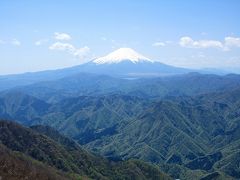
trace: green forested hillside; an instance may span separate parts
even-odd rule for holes
[[[27,179],[46,180],[57,180],[55,179],[64,180],[71,179],[71,177],[53,168],[35,160],[27,156],[22,153],[14,151],[12,151],[4,146],[4,145],[0,144],[0,175],[3,180],[17,180],[24,179],[29,178]]]
[[[193,98],[179,98],[170,100],[166,100],[155,103],[133,121],[120,130],[118,134],[91,142],[85,146],[89,148],[98,149],[102,154],[107,155],[110,153],[118,155],[126,159],[130,157],[136,157],[154,163],[160,164],[164,163],[181,165],[193,170],[201,170],[205,171],[220,170],[239,179],[239,161],[237,157],[237,153],[240,149],[236,145],[239,141],[240,131],[238,109],[240,100],[239,98],[240,90],[236,89],[222,93],[216,93],[198,96]]]
[[[0,134],[1,150],[9,156],[3,155],[1,160],[11,168],[14,170],[13,164],[16,160],[17,163],[23,163],[19,168],[17,174],[13,174],[5,173],[6,177],[13,178],[18,175],[21,175],[26,178],[32,176],[38,180],[43,175],[43,179],[49,177],[51,179],[55,179],[59,176],[54,168],[66,173],[62,178],[63,180],[65,175],[67,179],[91,178],[96,179],[168,179],[172,179],[160,172],[158,168],[142,162],[135,160],[117,162],[113,162],[91,154],[84,150],[75,142],[61,135],[55,130],[51,128],[43,126],[35,126],[31,129],[23,127],[15,123],[6,121],[0,121]],[[33,169],[39,166],[39,168],[34,175],[34,172],[31,176],[26,173],[30,170],[27,166],[34,163],[32,159],[38,160],[32,168]],[[6,172],[6,166],[0,166],[0,172]],[[53,170],[49,169],[46,169],[46,166],[51,166]],[[18,157],[16,154],[17,153],[22,155]],[[14,151],[15,153],[11,153],[10,151]],[[45,167],[41,164],[44,163]]]
[[[121,88],[127,88],[123,84],[115,87],[109,92],[92,95],[88,94],[74,97],[66,95],[62,100],[45,102],[42,97],[37,98],[21,92],[12,90],[1,93],[0,100],[0,117],[15,120],[23,124],[31,126],[39,124],[52,126],[65,135],[72,138],[88,150],[106,157],[113,160],[127,160],[133,158],[142,160],[156,165],[174,178],[189,179],[193,177],[197,179],[214,177],[219,179],[224,178],[240,178],[239,162],[240,116],[240,89],[238,85],[238,76],[234,75],[223,76],[191,74],[178,77],[170,78],[142,80],[134,81],[137,91],[122,91]],[[70,83],[73,90],[75,81]],[[76,92],[80,92],[81,89],[76,88]],[[130,85],[129,90],[135,90]],[[55,91],[57,96],[59,91]],[[190,78],[191,82],[187,82]]]

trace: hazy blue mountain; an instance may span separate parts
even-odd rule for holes
[[[127,61],[117,63],[109,64],[96,64],[92,62],[87,63],[83,65],[82,64],[81,71],[86,72],[102,74],[113,76],[130,78],[131,77],[146,77],[163,76],[167,76],[171,75],[182,74],[190,72],[194,72],[194,70],[185,69],[183,68],[179,68],[168,65],[158,62],[142,62],[134,63],[130,61],[126,60]]]
[[[21,74],[13,75],[0,76],[0,90],[3,90],[18,86],[27,85],[38,82],[43,81],[55,80],[83,72],[88,73],[101,74],[118,77],[147,77],[162,76],[180,74],[191,72],[195,72],[193,70],[189,70],[181,68],[172,67],[158,62],[152,63],[147,63],[141,62],[136,64],[131,62],[123,62],[116,64],[97,65],[97,64],[90,62],[85,64],[63,69],[46,71]]]
[[[143,56],[131,49],[127,48],[122,48],[116,51],[115,51],[104,57],[99,58],[91,61],[90,62],[72,67],[54,70],[35,72],[20,74],[0,76],[0,90],[4,90],[15,87],[20,86],[28,85],[42,81],[48,81],[60,79],[69,76],[75,75],[81,73],[91,73],[99,75],[106,75],[115,77],[128,78],[150,77],[169,76],[189,73],[190,72],[194,72],[220,74],[225,74],[227,73],[215,70],[196,70],[176,67],[168,65],[155,61],[149,59]]]
[[[28,95],[18,91],[16,92],[9,92],[0,94],[0,117],[6,119],[13,120],[13,119],[23,124],[27,124],[28,125],[33,123],[31,122],[40,123],[42,114],[45,114],[50,106],[51,105],[47,103],[34,97]]]
[[[70,76],[53,81],[49,81],[41,82],[26,86],[13,88],[13,89],[7,91],[19,91],[49,102],[57,102],[63,99],[70,97],[85,96],[95,96],[113,93],[123,94],[136,96],[146,98],[161,98],[169,96],[185,96],[194,95],[212,92],[217,91],[223,91],[227,89],[231,89],[240,85],[240,75],[231,74],[223,76],[206,74],[192,73],[182,75],[178,75],[166,77],[145,78],[129,79],[125,79],[104,75],[100,75],[85,73],[81,73],[74,75]]]
[[[240,178],[239,161],[239,145],[240,131],[239,127],[240,85],[240,76],[233,74],[224,75],[202,74],[157,63],[128,49],[128,59],[122,57],[122,53],[117,52],[76,67],[53,71],[49,71],[20,75],[14,75],[3,78],[1,86],[6,88],[0,95],[0,117],[9,120],[13,120],[25,125],[47,125],[55,128],[65,135],[75,140],[87,149],[116,161],[136,158],[157,165],[165,172],[174,178],[189,179],[211,178],[222,179]],[[59,138],[53,131],[39,128],[40,133],[50,133],[52,138],[60,144],[68,140]],[[138,168],[143,165],[129,162],[131,167]],[[63,162],[69,162],[73,171],[72,162],[68,157]],[[64,145],[64,149],[68,149],[71,144]],[[127,169],[128,165],[122,167]]]
[[[95,59],[92,61],[83,65],[81,69],[85,72],[88,72],[108,75],[120,77],[142,77],[167,76],[171,75],[182,74],[192,72],[205,72],[200,70],[195,70],[183,68],[176,67],[164,64],[157,61],[154,61],[144,56],[130,48],[121,48],[116,50],[105,56]]]

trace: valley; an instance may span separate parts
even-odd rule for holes
[[[240,180],[240,26],[239,22],[240,12],[240,0],[187,0],[183,1],[175,0],[166,1],[162,0],[100,0],[70,0],[66,1],[48,0],[34,1],[0,0],[0,180]]]
[[[224,76],[197,74],[196,73],[162,78],[141,78],[134,80],[126,80],[115,77],[97,75],[84,73],[79,75],[66,77],[62,80],[40,82],[35,84],[17,87],[3,91],[0,95],[0,116],[4,119],[14,120],[26,126],[43,125],[51,126],[68,137],[73,139],[88,151],[105,157],[114,161],[127,161],[131,159],[136,159],[157,165],[160,170],[174,178],[187,179],[194,177],[198,179],[210,176],[229,179],[239,178],[239,138],[240,131],[238,110],[240,101],[240,75],[228,75]],[[210,85],[205,83],[213,81]]]

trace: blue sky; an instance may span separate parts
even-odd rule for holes
[[[5,74],[44,70],[61,68],[80,64],[88,61],[96,57],[102,56],[121,47],[129,47],[152,59],[168,64],[182,67],[197,68],[216,68],[240,70],[240,0],[187,0],[183,1],[175,0],[91,0],[7,0],[0,0],[0,74]]]

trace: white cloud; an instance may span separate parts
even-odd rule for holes
[[[163,46],[167,45],[163,42],[156,42],[151,45],[157,47],[159,46],[163,47]]]
[[[12,45],[19,46],[21,45],[21,42],[19,40],[15,39],[14,38],[11,42]]]
[[[78,58],[83,58],[89,53],[90,49],[90,48],[86,46],[81,48],[77,48],[71,44],[67,43],[65,43],[57,42],[53,44],[48,48],[51,50],[67,51],[70,54]]]
[[[179,46],[186,47],[191,46],[192,45],[194,41],[189,37],[184,37],[180,38],[179,44],[181,45]]]
[[[84,47],[76,49],[75,50],[73,54],[75,56],[79,58],[82,58],[87,57],[85,56],[89,53],[90,49],[89,47],[85,46]]]
[[[0,44],[8,44],[16,46],[20,46],[21,44],[21,42],[20,41],[16,39],[11,39],[13,40],[6,40],[8,41],[0,40]]]
[[[240,38],[236,37],[225,37],[223,42],[214,40],[200,40],[196,41],[191,38],[191,37],[186,36],[181,38],[180,37],[179,45],[183,47],[192,48],[218,48],[223,50],[224,51],[228,51],[232,49],[230,48],[236,47],[240,47]]]
[[[65,41],[70,40],[72,39],[70,35],[66,33],[62,33],[56,32],[54,34],[54,38],[57,40],[67,40]]]
[[[224,46],[220,41],[212,40],[201,40],[195,41],[191,38],[186,36],[179,39],[181,40],[179,42],[180,46],[190,48],[224,48]]]
[[[166,44],[172,44],[174,42],[172,41],[168,40],[167,39]]]
[[[234,37],[225,37],[225,46],[230,47],[240,47],[240,38]]]
[[[102,42],[103,41],[107,41],[107,38],[105,37],[101,37]]]
[[[49,41],[47,40],[49,39],[41,39],[37,41],[34,43],[36,46],[39,46]]]
[[[53,44],[48,48],[51,50],[55,50],[66,51],[64,50],[69,51],[74,51],[75,49],[76,48],[72,45],[68,43],[65,43],[57,42]]]

